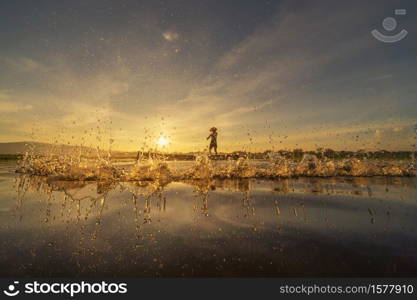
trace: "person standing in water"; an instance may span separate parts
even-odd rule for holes
[[[209,154],[211,154],[211,150],[214,149],[215,154],[217,155],[217,128],[213,127],[210,130],[211,133],[210,134],[207,138],[207,141],[210,137],[211,138],[210,143],[209,150]]]

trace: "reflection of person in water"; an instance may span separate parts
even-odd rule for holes
[[[207,138],[207,141],[210,137],[211,138],[210,143],[209,150],[210,155],[213,148],[215,153],[217,156],[217,128],[213,127],[210,130],[211,133],[210,134]]]

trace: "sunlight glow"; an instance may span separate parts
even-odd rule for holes
[[[157,141],[158,146],[159,146],[163,147],[168,145],[170,141],[169,140],[169,139],[163,136],[160,136]]]

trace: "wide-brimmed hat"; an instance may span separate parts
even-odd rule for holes
[[[210,131],[217,131],[217,128],[216,127],[212,127],[211,129],[210,127]]]

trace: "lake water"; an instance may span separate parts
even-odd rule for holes
[[[55,179],[14,173],[16,162],[0,162],[0,276],[124,277],[208,277],[351,276],[415,276],[417,272],[417,177],[352,177],[265,179],[188,180],[177,182],[153,182],[140,181],[122,182],[60,181]]]

